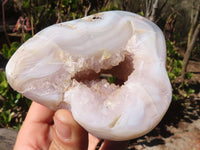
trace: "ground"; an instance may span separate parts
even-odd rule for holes
[[[142,137],[132,140],[129,145],[128,150],[200,150],[200,60],[190,60],[187,71],[192,72],[193,76],[190,82],[191,86],[195,89],[195,93],[188,97],[183,97],[177,100],[172,102],[166,114],[162,120],[156,128],[146,135]]]
[[[200,118],[199,120],[200,112],[200,98],[193,98],[191,99],[186,99],[175,101],[172,102],[170,107],[164,118],[156,128],[148,134],[140,138],[133,140],[130,142],[130,146],[127,148],[130,150],[200,150]]]

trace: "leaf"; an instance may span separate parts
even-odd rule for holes
[[[193,73],[188,72],[188,73],[185,74],[185,78],[189,80],[193,77]]]
[[[175,76],[179,76],[181,72],[181,69],[179,68],[174,68],[172,72],[173,72]]]
[[[7,59],[8,59],[8,55],[9,47],[7,44],[3,44],[3,47],[1,51],[2,51],[2,55]]]
[[[6,80],[5,74],[4,70],[3,72],[0,72],[0,83],[4,81],[5,80]]]
[[[19,49],[17,48],[19,48],[21,44],[18,42],[12,42],[11,44],[11,48]]]
[[[107,80],[109,83],[114,83],[116,79],[116,77],[114,76],[110,77],[108,77]]]
[[[12,42],[11,44],[11,48],[9,48],[7,44],[4,44],[2,49],[1,52],[2,50],[2,55],[7,59],[9,59],[19,47],[21,44],[18,42]]]
[[[4,110],[1,114],[2,118],[3,118],[2,123],[4,124],[8,124],[11,120],[12,119],[11,114],[9,110],[5,111]]]
[[[195,93],[195,90],[191,88],[189,88],[188,93],[188,94],[192,94]]]
[[[10,122],[12,118],[11,113],[10,111],[7,111],[7,121]]]
[[[30,5],[30,0],[25,0],[27,1],[23,1],[23,4],[25,8],[28,8]]]
[[[5,93],[4,93],[8,86],[8,81],[7,83],[5,72],[0,72],[0,92],[3,96]]]
[[[17,49],[13,48],[11,48],[8,53],[8,59],[10,59],[13,54],[14,54]]]
[[[21,98],[21,94],[19,93],[17,93],[16,98],[19,99]]]
[[[173,73],[169,72],[168,71],[168,75],[171,82],[172,81],[175,79],[175,75]]]
[[[174,93],[172,96],[172,100],[176,100],[174,101],[178,100],[178,95],[177,97]]]
[[[144,16],[144,12],[142,11],[137,14],[143,16]]]
[[[7,81],[4,81],[0,83],[0,87],[5,89],[6,87],[7,89],[8,85]]]
[[[177,66],[178,68],[182,68],[183,64],[184,63],[180,60],[177,60]]]
[[[32,37],[29,33],[25,33],[24,36],[23,40],[24,42],[28,40],[28,39]]]

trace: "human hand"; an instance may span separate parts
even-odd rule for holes
[[[30,108],[26,118],[19,132],[15,145],[14,150],[64,150],[62,149],[69,150],[95,150],[96,147],[100,140],[95,137],[91,135],[78,124],[73,118],[71,114],[68,110],[61,109],[55,112],[46,107],[39,104],[33,102]],[[122,150],[126,149],[127,141],[123,142],[119,142],[107,141],[105,140],[101,146],[100,150]]]

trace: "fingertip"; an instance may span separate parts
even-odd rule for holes
[[[74,120],[72,115],[70,111],[64,109],[61,109],[57,110],[54,116],[54,122],[56,120],[57,121],[58,120],[65,124],[76,124],[76,122]]]
[[[53,149],[65,149],[82,150],[87,149],[88,143],[88,135],[86,131],[74,120],[72,114],[68,110],[60,109],[55,113],[54,120],[54,132],[53,139],[52,143],[50,147]]]

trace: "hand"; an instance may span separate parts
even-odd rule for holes
[[[14,150],[49,150],[47,149],[54,150],[95,150],[96,147],[100,140],[95,137],[91,135],[78,124],[73,118],[71,113],[67,110],[61,109],[55,112],[51,110],[46,107],[39,104],[33,102],[30,108],[26,118],[19,132],[15,145]],[[127,142],[119,142],[107,141],[105,140],[101,146],[100,150],[122,150],[126,149]]]

